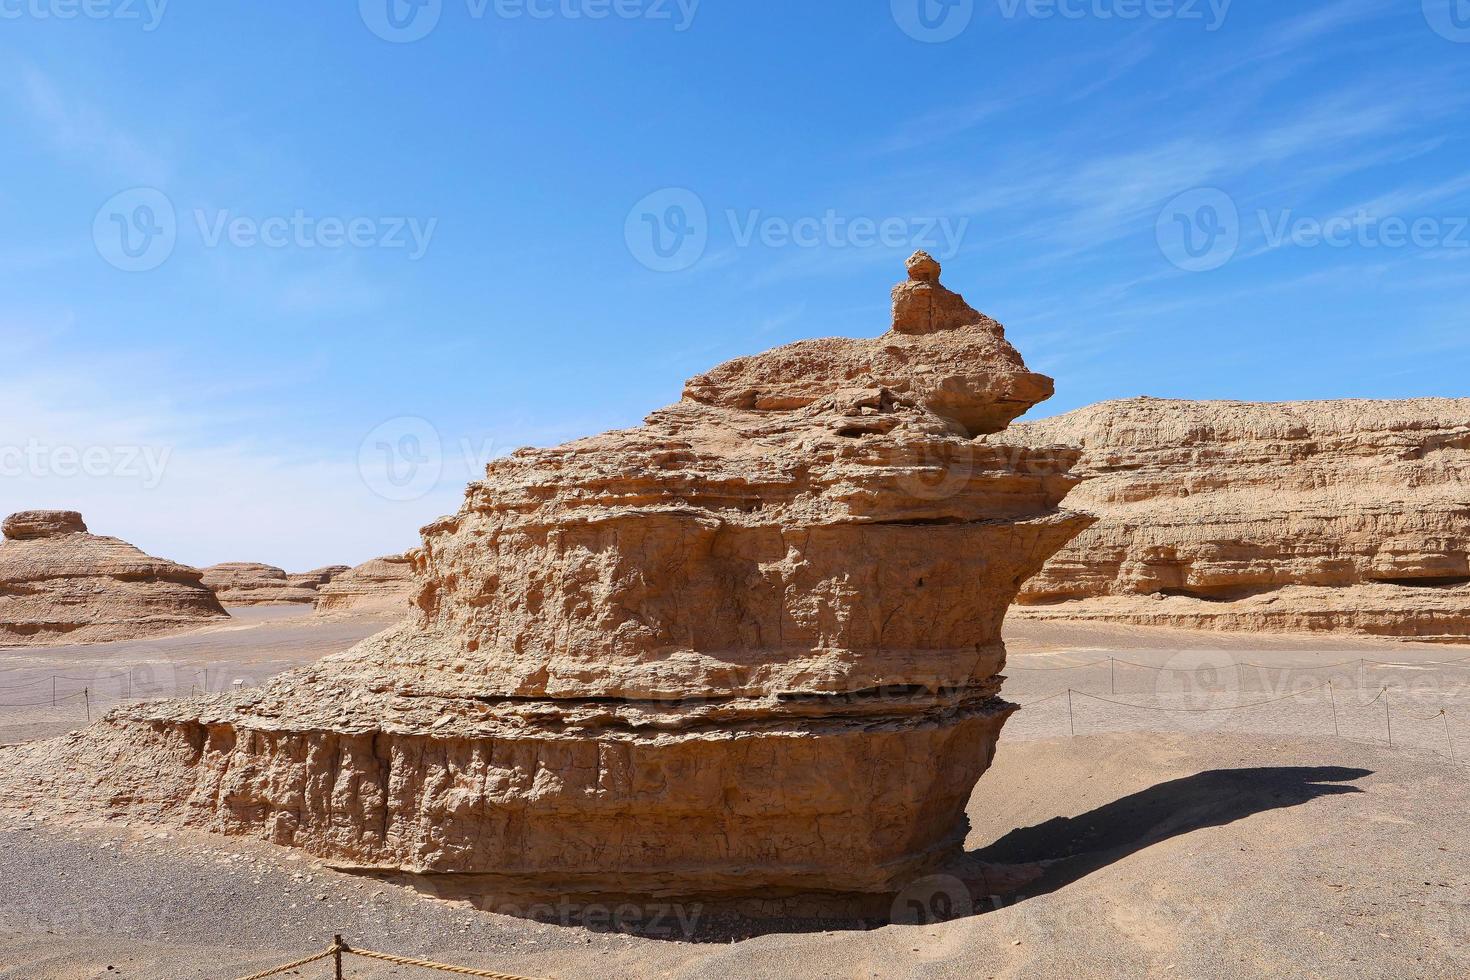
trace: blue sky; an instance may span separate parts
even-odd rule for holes
[[[423,523],[457,508],[464,484],[495,454],[626,424],[677,398],[684,378],[724,359],[813,335],[876,335],[887,327],[887,291],[915,246],[941,255],[947,283],[1003,323],[1032,366],[1057,377],[1057,395],[1037,416],[1126,395],[1259,399],[1465,395],[1470,301],[1470,0],[1030,0],[882,0],[778,4],[743,0],[392,0],[295,5],[144,0],[0,0],[0,214],[6,234],[0,251],[0,508],[75,506],[95,529],[181,561],[262,560],[295,569],[407,549]]]

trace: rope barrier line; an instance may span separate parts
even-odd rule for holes
[[[286,972],[314,962],[332,958],[336,960],[337,976],[341,978],[341,957],[346,954],[407,966],[460,975],[485,978],[489,980],[541,980],[533,978],[487,970],[483,970],[373,951],[353,948],[339,938],[325,951],[292,962],[244,977],[237,980],[260,980]]]
[[[333,957],[338,951],[335,946],[327,951],[303,958],[293,962],[244,977],[238,980],[260,980],[318,961]]]
[[[1018,704],[1018,707],[1023,708],[1031,707],[1040,704],[1065,696],[1067,692],[1063,691],[1038,700]]]
[[[1043,671],[1057,671],[1087,668],[1110,662],[1107,660],[1098,660],[1091,663],[1059,666],[1039,667],[1027,667],[1007,664],[1007,670],[1026,671],[1030,672]]]
[[[344,953],[383,961],[399,965],[415,967],[468,976],[487,978],[491,980],[537,980],[537,978],[530,978],[498,972],[457,966],[378,952],[353,948],[344,945],[342,949]]]
[[[1203,708],[1164,707],[1129,703],[1106,698],[1081,691],[1073,691],[1075,694],[1116,705],[1155,711],[1196,713],[1243,710],[1294,699],[1326,688],[1326,684],[1281,697],[1243,705]]]
[[[0,707],[6,708],[51,706],[60,704],[67,701],[87,697],[88,692],[84,690],[61,696],[54,700],[48,699],[38,702],[14,703],[0,703]]]

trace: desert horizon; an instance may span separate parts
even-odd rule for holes
[[[1179,0],[896,0],[846,6],[604,0],[379,0],[299,10],[28,0],[1,10],[6,241],[0,280],[0,862],[0,980],[237,980],[475,976],[499,978],[1457,978],[1470,974],[1470,862],[1461,830],[1470,795],[1470,395],[1466,388],[1470,182],[1462,151],[1467,0],[1311,0],[1293,7]]]

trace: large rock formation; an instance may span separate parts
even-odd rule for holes
[[[317,589],[309,584],[293,584],[284,570],[265,564],[250,562],[228,562],[209,566],[203,570],[203,581],[225,606],[242,606],[311,603],[316,599]]]
[[[5,539],[0,544],[0,646],[33,646],[135,639],[195,627],[228,617],[213,594],[202,586],[199,570],[149,556],[121,539],[90,534],[79,512],[39,510],[11,514],[0,526]]]
[[[349,565],[332,565],[300,573],[292,573],[287,576],[288,584],[294,587],[310,588],[314,591],[320,591],[321,587],[329,583],[339,576],[351,570]]]
[[[317,591],[316,612],[328,615],[354,613],[407,615],[411,610],[410,598],[414,589],[411,555],[395,555],[370,560],[338,576]]]
[[[679,895],[778,904],[816,893],[879,899],[956,854],[965,835],[964,807],[1014,706],[1000,699],[1003,615],[1022,582],[1091,519],[1060,510],[1075,450],[1014,448],[988,437],[1052,391],[1050,380],[1028,371],[998,325],[938,283],[938,265],[921,253],[894,294],[894,330],[874,340],[814,339],[728,363],[689,382],[681,402],[651,414],[643,426],[494,460],[456,514],[428,526],[412,559],[419,584],[412,618],[345,653],[281,676],[262,690],[119,709],[82,735],[0,756],[0,795],[89,801],[225,833],[256,834],[341,862],[424,872],[480,873],[497,893],[593,897]]]
[[[1102,518],[1055,557],[1021,591],[1021,615],[1199,628],[1288,631],[1339,630],[1430,640],[1470,640],[1470,399],[1356,400],[1279,403],[1205,402],[1145,399],[1102,403],[1047,420],[1015,426],[1012,437],[1032,446],[1067,444],[1085,450],[1078,472],[1089,478],[1073,499]]]

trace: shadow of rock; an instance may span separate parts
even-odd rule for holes
[[[481,910],[557,924],[680,942],[729,942],[766,934],[871,929],[893,923],[924,924],[967,917],[1049,893],[1154,844],[1204,828],[1222,826],[1261,812],[1301,805],[1321,796],[1363,792],[1347,783],[1371,775],[1371,770],[1339,767],[1262,767],[1207,771],[1156,785],[1075,817],[1054,819],[1029,828],[1018,828],[988,846],[967,853],[895,894],[863,896],[782,893],[765,896],[690,896],[650,901],[647,897],[570,894],[527,898],[510,895],[489,876],[385,873],[374,876],[443,900],[468,902]],[[862,914],[835,911],[862,907]]]
[[[1344,784],[1373,774],[1367,769],[1326,766],[1322,767],[1265,767],[1211,770],[1159,784],[1072,818],[1056,818],[1030,828],[1018,828],[984,848],[968,853],[966,859],[983,865],[1040,867],[1041,875],[1025,887],[1026,896],[1047,894],[1138,851],[1168,839],[1205,828],[1222,826],[1261,812],[1301,805],[1322,796],[1363,792],[1359,787]]]

